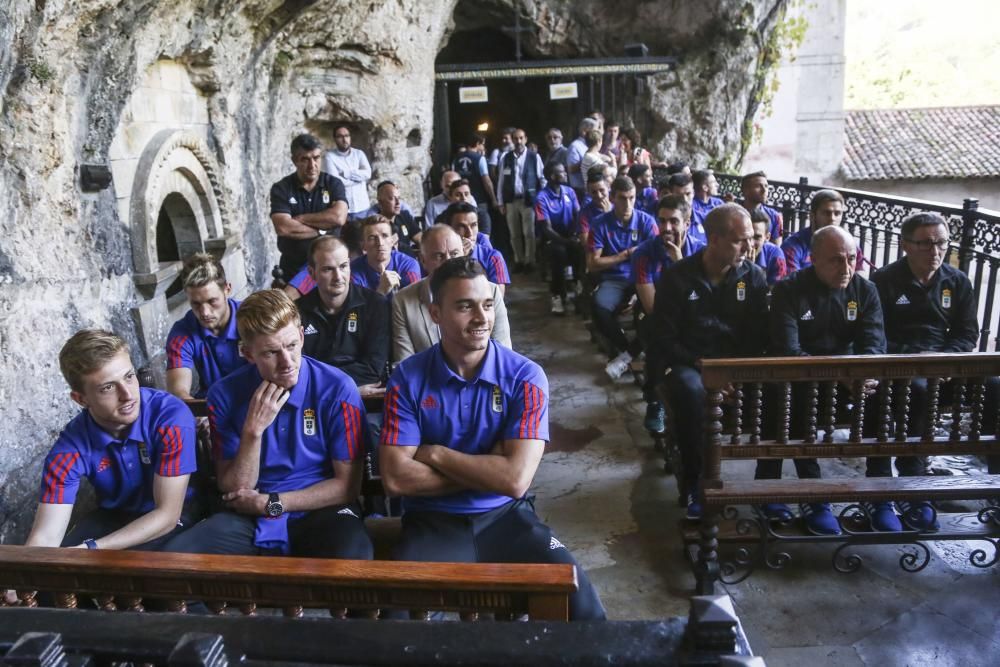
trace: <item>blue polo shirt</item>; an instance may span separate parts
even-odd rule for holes
[[[479,375],[468,382],[450,369],[438,344],[403,361],[395,370],[388,384],[381,441],[382,445],[415,447],[424,444],[439,444],[467,454],[488,454],[501,439],[534,439],[548,441],[548,381],[540,366],[523,356],[490,340]],[[458,493],[432,497],[403,497],[404,511],[431,511],[461,514],[484,512],[508,503],[512,498],[492,493],[469,490]]]
[[[631,259],[632,265],[632,274],[636,284],[656,284],[663,270],[670,266],[673,262],[661,237],[654,237],[640,244],[634,251]],[[690,256],[706,245],[687,234],[681,247],[682,257]]]
[[[589,248],[591,252],[601,251],[601,256],[609,256],[617,254],[629,248],[634,247],[647,240],[658,236],[657,226],[652,216],[635,208],[628,224],[622,224],[617,218],[613,209],[592,220],[589,238]],[[622,262],[601,272],[598,279],[621,278],[632,280],[631,262]]]
[[[396,271],[400,277],[400,289],[421,280],[421,270],[416,260],[393,248],[390,254],[390,258],[386,270]],[[362,255],[351,261],[351,279],[354,283],[377,291],[381,275],[368,264],[366,257]]]
[[[696,222],[698,228],[703,230],[703,225],[705,218],[711,210],[723,204],[723,200],[717,197],[709,196],[707,201],[702,201],[695,197],[692,201],[692,227]]]
[[[785,255],[779,247],[770,242],[765,242],[762,246],[760,252],[756,258],[755,263],[766,271],[768,285],[773,285],[787,276]]]
[[[782,239],[783,229],[783,215],[776,209],[766,205],[761,205],[761,209],[766,213],[770,220],[770,238],[776,240]]]
[[[74,504],[82,477],[88,479],[95,490],[100,508],[144,514],[154,509],[153,484],[154,476],[175,477],[193,473],[197,469],[195,423],[192,413],[181,400],[166,392],[148,388],[140,388],[139,416],[123,440],[117,440],[100,427],[92,418],[88,410],[84,410],[67,424],[45,459],[41,487],[40,502],[50,504]],[[186,498],[191,498],[195,491],[189,485]]]
[[[647,213],[655,218],[658,201],[658,192],[656,188],[647,186],[637,198],[635,206],[641,210]]]
[[[576,194],[569,186],[559,185],[557,190],[553,190],[550,186],[542,189],[538,194],[535,205],[535,211],[536,221],[541,222],[549,220],[553,230],[558,234],[565,237],[573,233],[576,227],[576,218],[579,212],[580,208]]]
[[[494,284],[503,285],[510,283],[509,271],[503,257],[499,251],[494,248],[481,244],[475,243],[470,254],[483,266],[487,279]]]
[[[236,323],[236,312],[241,302],[229,298],[230,318],[225,330],[220,336],[216,336],[202,326],[193,312],[189,310],[183,318],[174,323],[168,336],[166,348],[167,356],[167,369],[192,368],[197,371],[200,386],[192,395],[197,398],[204,398],[212,384],[248,363],[239,353],[239,340]]]
[[[333,461],[354,461],[363,456],[365,420],[365,411],[355,383],[342,371],[303,355],[297,383],[292,387],[288,400],[262,436],[258,489],[264,493],[300,490],[334,477]],[[263,381],[255,365],[249,365],[214,385],[209,392],[207,401],[212,432],[214,456],[217,460],[230,460],[236,457],[251,398]]]
[[[477,234],[476,242],[478,245],[482,245],[488,248],[493,248],[489,236],[479,231]]]
[[[584,200],[578,218],[577,232],[586,237],[589,236],[592,221],[605,213],[597,204],[593,199],[588,197]]]

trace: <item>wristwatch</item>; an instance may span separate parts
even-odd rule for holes
[[[284,511],[284,507],[280,500],[278,493],[273,492],[268,494],[268,500],[265,509],[266,516],[273,518],[280,516]]]
[[[85,545],[87,549],[98,549],[95,539],[90,538],[83,540],[83,545]]]

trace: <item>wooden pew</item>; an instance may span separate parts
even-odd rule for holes
[[[300,617],[306,608],[327,609],[336,617],[342,617],[346,609],[361,610],[453,611],[468,619],[486,611],[504,619],[526,614],[533,620],[568,621],[569,597],[578,587],[574,565],[512,564],[468,564],[180,554],[10,546],[0,545],[0,590],[16,589],[21,606],[38,606],[35,591],[53,592],[57,607],[76,609],[84,598],[96,598],[102,609],[144,611],[146,600],[161,600],[169,611],[185,613],[187,601],[202,601],[217,614],[234,605],[245,615],[253,615],[258,607],[281,608],[285,616]]]
[[[832,554],[835,569],[852,572],[860,567],[860,557],[844,553],[845,547],[884,544],[906,544],[912,547],[899,561],[908,572],[924,568],[931,557],[925,542],[936,540],[977,540],[988,548],[973,550],[968,559],[976,567],[988,567],[1000,562],[1000,507],[989,506],[980,512],[947,515],[940,513],[941,530],[935,533],[915,529],[905,521],[902,533],[873,532],[860,502],[978,500],[1000,497],[1000,475],[766,480],[733,479],[724,474],[723,461],[761,458],[962,455],[1000,456],[1000,441],[995,434],[982,434],[986,377],[1000,376],[1000,354],[925,354],[900,355],[704,360],[702,375],[707,394],[702,486],[699,490],[704,512],[697,533],[685,528],[686,540],[697,543],[695,569],[698,593],[713,591],[717,580],[733,584],[748,577],[757,561],[779,569],[791,558],[783,549],[791,542],[829,542],[838,545]],[[778,503],[841,502],[851,503],[838,514],[844,533],[840,537],[807,534],[767,520],[758,511],[741,518],[733,506]],[[800,438],[791,438],[791,383],[806,383],[805,434]],[[865,379],[878,379],[881,404],[875,435],[865,435],[864,412],[871,400],[862,396]],[[912,405],[909,382],[915,378],[929,378],[926,405]],[[906,420],[913,410],[927,411],[925,432],[912,436],[907,435]],[[834,438],[841,403],[851,403],[846,440]],[[940,405],[939,387],[948,378],[957,385],[952,406]],[[763,399],[762,385],[775,384],[783,399],[768,407]],[[775,417],[782,426],[773,441],[762,436],[762,423]],[[719,556],[720,542],[742,545],[731,561]],[[938,429],[939,419],[947,427],[943,436]],[[723,389],[730,386],[734,389],[727,397]]]

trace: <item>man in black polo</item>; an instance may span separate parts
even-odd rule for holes
[[[390,329],[389,302],[379,293],[351,282],[350,261],[347,247],[338,238],[326,237],[315,242],[311,248],[308,260],[308,270],[317,287],[296,302],[304,330],[303,354],[336,367],[351,377],[358,386],[362,395],[371,390],[382,381],[390,349]]]
[[[494,185],[489,175],[487,162],[484,156],[485,148],[485,137],[480,134],[475,134],[469,147],[457,155],[453,163],[453,168],[461,178],[468,181],[468,186],[477,205],[480,232],[489,237],[492,227],[489,211],[497,207],[497,202],[494,190]],[[425,219],[425,224],[430,225],[435,221],[431,219]]]
[[[949,244],[948,226],[942,217],[934,213],[919,213],[904,220],[901,229],[901,246],[906,255],[873,274],[872,280],[877,287],[884,316],[888,354],[918,354],[924,352],[961,353],[975,351],[979,337],[976,297],[970,280],[965,274],[944,262]],[[910,405],[908,432],[909,437],[921,437],[926,424],[927,379],[919,378],[910,383]],[[902,517],[912,528],[931,531],[937,527],[935,514],[929,502],[899,502]],[[995,432],[999,378],[987,378],[982,431],[988,433]],[[927,474],[927,457],[897,457],[895,465],[900,476],[921,476]],[[889,457],[870,457],[867,463],[867,475],[873,477],[892,476],[892,469]],[[952,382],[941,384],[941,404],[951,403],[953,391]],[[990,473],[1000,472],[1000,461],[990,460]],[[868,408],[867,414],[878,415],[878,406]]]
[[[875,286],[856,272],[856,242],[850,234],[838,226],[827,226],[812,234],[811,247],[812,265],[775,284],[771,305],[771,353],[776,356],[823,356],[885,354],[886,350],[881,304]],[[800,506],[806,528],[817,534],[840,534],[841,529],[829,503],[808,503]],[[804,386],[794,384],[792,393],[790,436],[798,438],[806,431],[809,399]],[[875,503],[865,506],[875,528],[887,531],[900,529],[891,503]],[[795,458],[794,462],[799,479],[819,479],[822,473],[815,458]],[[758,460],[755,479],[778,479],[781,475],[782,459]],[[762,507],[766,517],[784,521],[791,519],[791,511],[783,504],[772,503]],[[771,420],[765,426],[767,430],[782,428],[774,423],[783,416],[772,408],[766,412]],[[782,399],[770,394],[767,401],[776,407]],[[865,393],[874,391],[875,381],[868,381]]]
[[[687,497],[687,517],[698,519],[702,512],[697,490],[701,467],[705,395],[701,374],[701,359],[709,358],[762,356],[766,343],[767,282],[763,270],[748,260],[753,231],[749,214],[739,205],[727,204],[711,210],[704,223],[708,239],[707,247],[673,264],[664,271],[656,288],[648,357],[651,387],[662,380],[673,412],[676,434],[681,451],[682,467],[679,483]]]
[[[343,183],[335,177],[321,170],[322,146],[316,138],[309,134],[300,134],[294,138],[291,144],[291,157],[296,171],[273,184],[270,191],[271,209],[271,220],[277,235],[278,250],[281,254],[279,264],[286,280],[290,280],[306,263],[309,244],[313,239],[332,231],[339,230],[346,222],[348,210]]]

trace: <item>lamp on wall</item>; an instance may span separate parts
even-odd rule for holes
[[[477,132],[484,133],[488,132],[490,126],[489,122],[482,122],[477,124],[476,128]]]
[[[95,192],[100,191],[108,187],[112,181],[112,174],[110,169],[104,165],[84,164],[80,166],[80,180],[82,190],[86,192]]]

